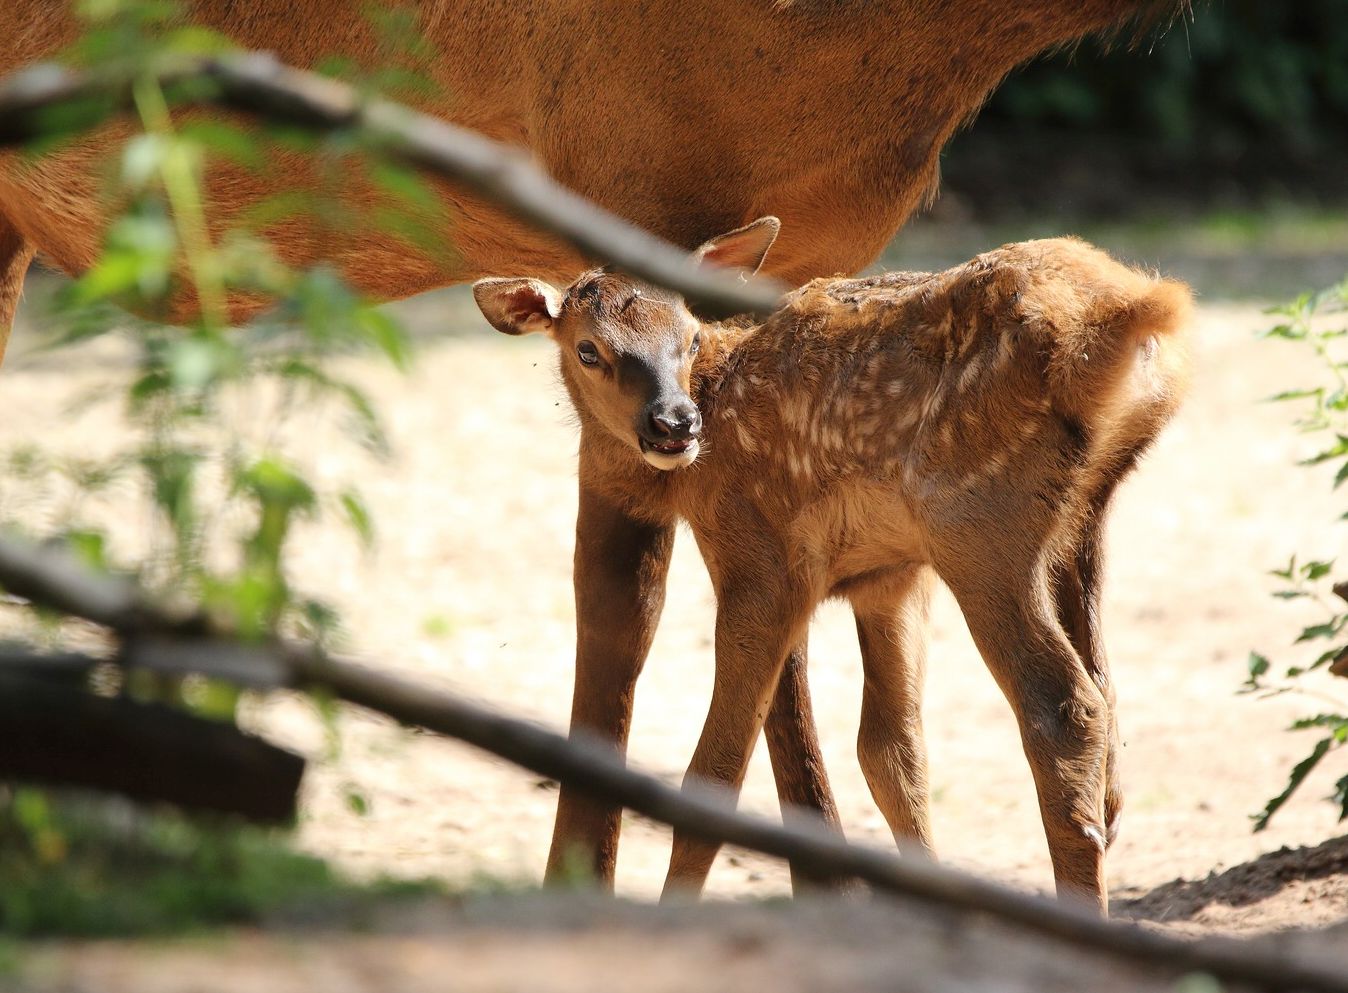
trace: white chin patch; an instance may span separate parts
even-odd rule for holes
[[[675,453],[665,453],[648,448],[643,449],[642,454],[645,460],[654,468],[664,471],[671,471],[691,465],[697,458],[700,447],[699,442],[693,438],[682,451]]]

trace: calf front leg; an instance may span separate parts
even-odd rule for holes
[[[857,744],[859,761],[875,802],[883,814],[902,853],[932,856],[927,760],[921,712],[926,660],[929,607],[935,575],[925,566],[913,566],[884,584],[852,596],[864,671],[863,701]]]
[[[716,667],[713,694],[704,728],[683,783],[686,787],[709,783],[738,794],[754,744],[763,726],[788,653],[804,632],[808,612],[803,603],[786,591],[774,587],[770,572],[754,580],[734,584],[732,593],[719,583],[716,637]],[[680,892],[700,893],[720,845],[676,830],[664,895]]]
[[[647,655],[663,605],[666,577],[674,539],[674,525],[641,522],[581,483],[574,564],[577,629],[576,667],[570,733],[610,741],[620,753],[625,753],[630,726],[635,685]],[[621,808],[562,785],[544,882],[567,882],[580,873],[612,888],[621,820]]]

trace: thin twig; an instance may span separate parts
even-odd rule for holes
[[[164,60],[151,67],[123,66],[76,73],[46,62],[0,80],[0,146],[23,144],[32,139],[88,129],[133,106],[135,83],[151,79],[177,104],[212,104],[316,131],[342,130],[357,133],[379,148],[487,198],[524,221],[563,240],[589,258],[612,264],[652,283],[680,293],[690,302],[719,317],[737,313],[768,314],[777,308],[783,287],[765,279],[744,280],[728,272],[694,267],[687,251],[653,236],[555,182],[518,149],[390,101],[367,97],[344,83],[284,65],[267,53],[248,52],[209,58]]]

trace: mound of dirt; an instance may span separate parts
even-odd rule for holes
[[[1140,896],[1116,898],[1111,907],[1116,916],[1141,921],[1179,925],[1178,930],[1265,930],[1288,926],[1311,927],[1333,923],[1348,915],[1348,835],[1311,847],[1283,848],[1198,880],[1177,879],[1154,888]]]

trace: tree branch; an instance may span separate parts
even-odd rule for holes
[[[527,722],[501,715],[445,692],[434,690],[293,644],[231,644],[224,668],[209,668],[214,655],[195,651],[191,637],[181,641],[182,651],[168,650],[180,622],[156,611],[139,597],[137,614],[159,646],[150,658],[160,671],[197,672],[223,678],[247,672],[258,687],[324,688],[342,700],[465,742],[539,774],[553,778],[687,833],[786,859],[819,876],[858,878],[883,892],[973,914],[988,914],[1026,929],[1080,946],[1161,968],[1208,973],[1221,980],[1274,989],[1348,993],[1348,979],[1339,967],[1315,962],[1263,942],[1212,938],[1192,941],[1098,918],[1072,906],[1017,890],[920,859],[899,859],[888,853],[848,843],[818,827],[784,825],[735,812],[732,799],[719,792],[679,790],[629,768],[611,747],[599,742],[567,738]],[[28,546],[23,555],[14,553],[15,540],[0,537],[0,586],[49,590],[70,565],[53,552]],[[103,600],[96,587],[118,581],[85,571],[79,596],[61,596],[65,608],[81,617],[81,599],[95,609]],[[135,662],[135,639],[130,641],[126,661]],[[208,637],[228,638],[228,632],[217,631]]]
[[[764,279],[745,281],[728,272],[694,267],[688,251],[661,240],[556,183],[518,149],[387,100],[365,97],[350,85],[287,66],[266,53],[243,53],[212,58],[167,60],[148,69],[126,65],[76,73],[47,62],[0,80],[0,146],[20,144],[35,138],[85,130],[132,106],[132,82],[148,77],[158,80],[177,104],[212,104],[316,131],[353,130],[391,154],[470,189],[532,225],[563,240],[588,257],[611,264],[652,283],[680,293],[690,303],[720,317],[738,313],[768,314],[778,307],[783,287]]]

